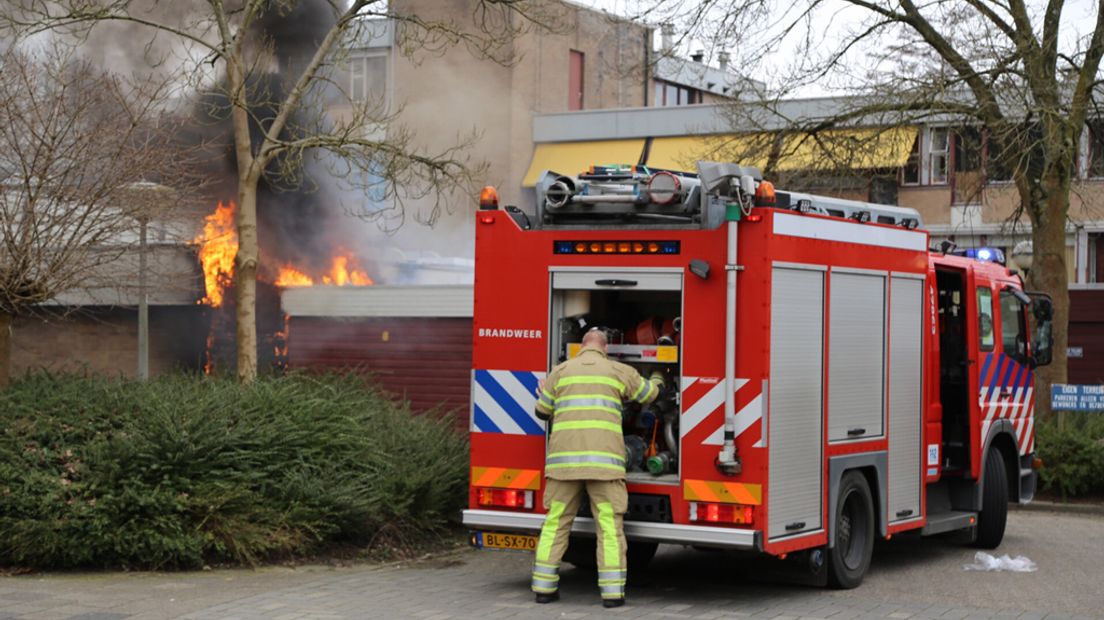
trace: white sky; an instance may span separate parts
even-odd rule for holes
[[[851,5],[843,0],[826,0],[819,9],[821,18],[817,26],[817,33],[826,47],[845,38],[849,30],[858,26],[869,14],[866,10]],[[1089,35],[1097,17],[1097,5],[1095,0],[1066,0],[1062,16],[1062,49],[1072,49],[1077,40]],[[576,3],[623,16],[640,14],[650,7],[680,4],[675,0],[571,0]],[[750,71],[742,71],[751,77],[765,81],[772,87],[780,86],[771,80],[771,76],[780,74],[797,60],[795,40],[794,45],[782,45],[777,52],[771,53],[765,58],[764,65]],[[684,57],[698,50],[705,50],[708,63],[716,65],[714,42],[697,38],[685,43],[678,49]],[[831,88],[826,82],[801,87],[795,94],[808,97],[831,94]],[[783,11],[806,5],[800,1],[790,2],[781,0],[770,21],[779,22],[787,17]],[[853,58],[856,69],[868,70],[873,68],[864,50],[856,50],[848,57]],[[1041,14],[1046,5],[1046,0],[1027,0],[1028,9]],[[768,23],[764,27],[768,32],[773,26]],[[693,4],[692,0],[684,0],[683,4]]]

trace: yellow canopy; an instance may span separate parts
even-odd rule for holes
[[[811,134],[806,133],[786,135],[775,169],[781,171],[806,170],[899,168],[906,163],[912,150],[918,131],[916,127],[833,129]]]
[[[661,137],[653,139],[646,163],[649,167],[681,171],[696,172],[696,162],[700,160],[736,162],[742,165],[764,168],[767,162],[773,140],[773,134],[762,133],[760,134],[687,136],[677,137]]]
[[[584,172],[592,165],[626,164],[630,166],[637,164],[642,153],[645,139],[633,139],[575,142],[543,143],[536,145],[531,163],[523,181],[523,186],[530,187],[535,185],[540,174],[545,170],[550,170],[571,176]]]

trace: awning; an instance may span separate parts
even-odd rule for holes
[[[653,139],[646,163],[648,167],[692,172],[696,172],[696,162],[700,160],[735,162],[745,166],[765,167],[774,138],[772,134],[763,133],[759,134],[739,134],[673,137],[661,137]]]
[[[775,169],[781,171],[849,169],[878,169],[899,168],[907,162],[918,133],[917,127],[834,129],[811,134],[807,133],[786,135]]]
[[[545,143],[537,144],[528,170],[523,181],[523,186],[530,187],[535,185],[540,174],[545,170],[550,170],[567,175],[574,176],[585,171],[592,165],[607,165],[620,164],[635,165],[639,162],[645,142],[643,138],[633,139],[575,142]]]

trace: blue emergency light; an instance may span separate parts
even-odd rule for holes
[[[982,247],[980,248],[971,248],[967,249],[962,252],[963,256],[984,262],[991,262],[1006,265],[1004,252],[1000,248]]]

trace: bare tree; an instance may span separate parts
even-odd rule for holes
[[[510,41],[515,34],[540,22],[549,4],[541,0],[468,0],[445,10],[464,13],[465,21],[430,18],[416,7],[441,8],[433,3],[356,0],[340,2],[317,0],[197,0],[169,5],[148,0],[11,0],[4,2],[9,27],[23,35],[46,31],[85,36],[94,25],[110,22],[140,26],[152,33],[147,51],[158,49],[153,36],[171,37],[179,43],[172,55],[155,57],[155,62],[182,68],[179,77],[197,80],[204,90],[219,89],[229,106],[236,168],[238,251],[235,263],[238,379],[250,382],[257,373],[256,282],[259,258],[257,215],[257,185],[262,179],[279,186],[295,186],[303,181],[302,162],[307,158],[322,159],[349,187],[388,192],[401,211],[403,200],[440,196],[469,183],[478,166],[464,152],[472,138],[458,137],[455,147],[434,153],[415,147],[410,131],[393,125],[394,118],[375,101],[358,101],[338,86],[335,76],[346,50],[356,46],[380,19],[392,20],[396,28],[396,48],[404,53],[439,52],[458,47],[498,62],[511,62]],[[307,52],[294,58],[282,56],[266,25],[273,17],[308,7],[322,18],[296,26],[310,33],[299,47]],[[337,98],[346,101],[346,115],[328,120],[320,111]],[[274,84],[263,78],[275,69],[281,78]],[[426,219],[432,221],[441,206],[437,203]]]
[[[1104,53],[1104,2],[1091,2],[1088,7],[1069,6],[1062,0],[1043,2],[976,0],[935,0],[919,4],[911,0],[806,0],[794,3],[775,3],[768,0],[643,2],[640,15],[656,21],[676,23],[686,39],[706,41],[716,50],[737,50],[733,64],[773,83],[769,93],[746,93],[737,115],[744,119],[776,115],[775,124],[813,139],[840,126],[892,127],[930,121],[971,126],[987,137],[991,165],[1002,167],[1015,186],[1020,206],[1013,218],[1026,214],[1031,224],[1034,260],[1028,284],[1054,298],[1054,361],[1039,374],[1038,394],[1048,394],[1050,383],[1066,381],[1069,303],[1065,248],[1066,229],[1080,140],[1099,91],[1101,58]],[[839,97],[829,111],[810,104],[807,115],[786,118],[780,111],[791,94],[812,85]],[[1049,400],[1040,398],[1039,410],[1049,412]]]
[[[87,62],[77,61],[65,47],[52,47],[49,52],[27,54],[11,47],[0,58],[0,387],[8,385],[10,366],[10,336],[14,317],[40,310],[39,305],[72,291],[90,286],[135,245],[139,219],[160,216],[175,205],[162,200],[163,193],[143,191],[143,187],[189,181],[183,151],[172,146],[172,122],[164,107],[169,91],[166,84],[148,80],[129,81],[94,69]]]

